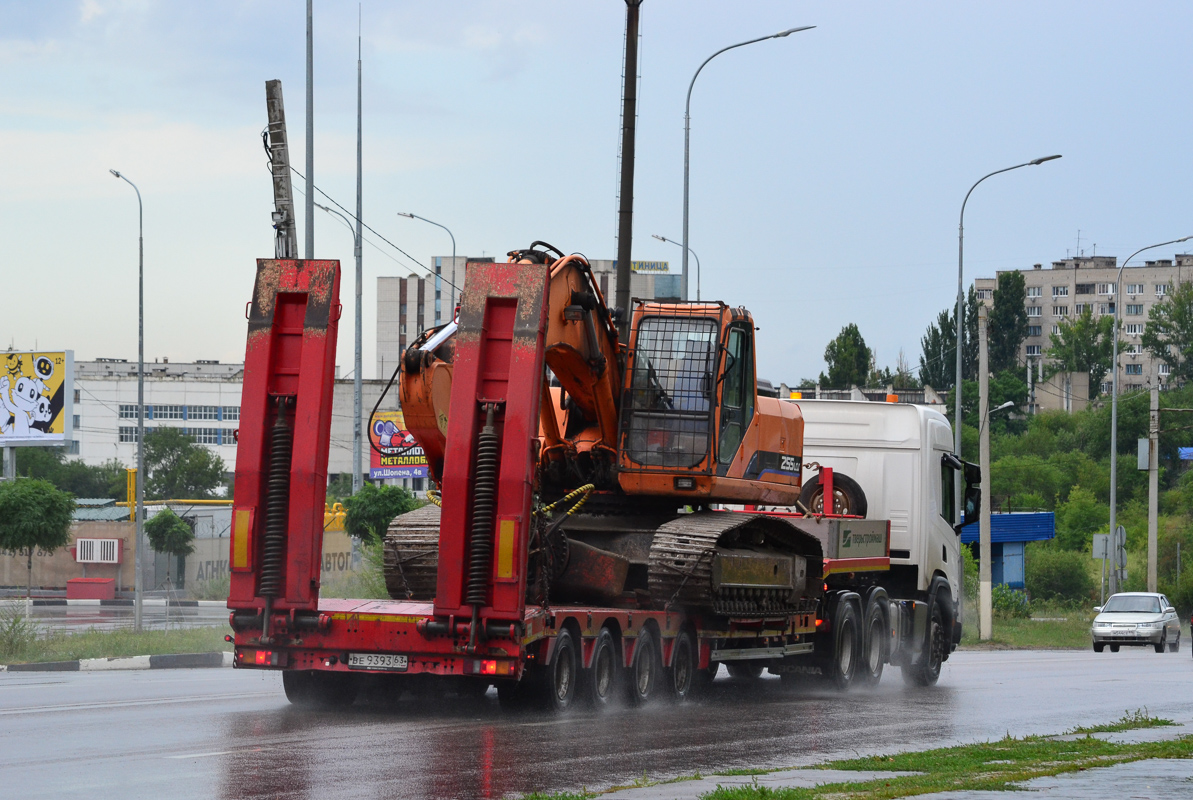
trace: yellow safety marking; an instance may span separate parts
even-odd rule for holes
[[[496,578],[501,579],[513,579],[514,550],[516,539],[516,523],[514,519],[500,519],[497,548],[497,567]]]
[[[425,617],[405,616],[395,616],[383,614],[357,614],[348,612],[330,614],[332,619],[354,622],[360,622],[367,621],[372,622],[387,621],[391,622],[412,624],[417,622]]]
[[[249,567],[249,541],[251,528],[252,510],[245,508],[237,508],[234,512],[234,526],[232,562],[232,569],[245,569]]]

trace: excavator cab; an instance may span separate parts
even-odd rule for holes
[[[692,502],[758,502],[790,505],[798,494],[802,427],[797,407],[757,396],[753,321],[748,311],[719,303],[668,303],[639,302],[634,314],[627,368],[627,384],[621,407],[622,441],[619,474],[620,487],[629,494],[677,497],[692,496]]]

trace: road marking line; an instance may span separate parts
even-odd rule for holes
[[[171,759],[184,759],[213,757],[232,754],[260,752],[263,748],[250,748],[252,749],[238,750],[220,751],[201,753],[194,753],[190,754],[165,756],[162,758]]]

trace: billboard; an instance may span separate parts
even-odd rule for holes
[[[631,271],[634,273],[669,273],[669,262],[665,261],[631,261]]]
[[[371,446],[369,478],[373,480],[403,478],[422,478],[427,476],[427,463],[425,454],[422,448],[405,428],[402,411],[379,411],[371,418],[368,432]]]
[[[73,382],[74,374],[73,351],[33,352],[8,351],[0,355],[0,446],[64,446],[72,439]]]

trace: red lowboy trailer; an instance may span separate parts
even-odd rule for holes
[[[885,662],[905,665],[939,669],[943,633],[931,634],[929,601],[892,599],[879,584],[890,565],[890,525],[884,520],[790,514],[786,522],[821,542],[820,558],[809,559],[793,603],[776,612],[759,613],[751,603],[750,570],[765,569],[757,584],[770,592],[779,563],[737,549],[722,557],[714,577],[726,587],[719,612],[681,602],[682,581],[669,602],[652,602],[631,595],[595,604],[528,602],[528,562],[532,556],[540,406],[544,397],[544,332],[547,328],[549,269],[533,263],[470,264],[458,319],[443,477],[434,601],[319,599],[319,581],[336,337],[339,317],[339,264],[333,261],[260,260],[250,309],[236,475],[229,606],[237,668],[282,670],[287,695],[294,703],[351,703],[363,677],[480,692],[495,684],[503,702],[537,700],[563,709],[580,695],[599,705],[623,693],[636,703],[663,693],[682,700],[727,664],[734,675],[755,677],[766,667],[787,679],[818,670],[844,687],[854,680],[878,680]],[[703,513],[725,531],[737,524],[770,525],[764,514],[724,511]]]

